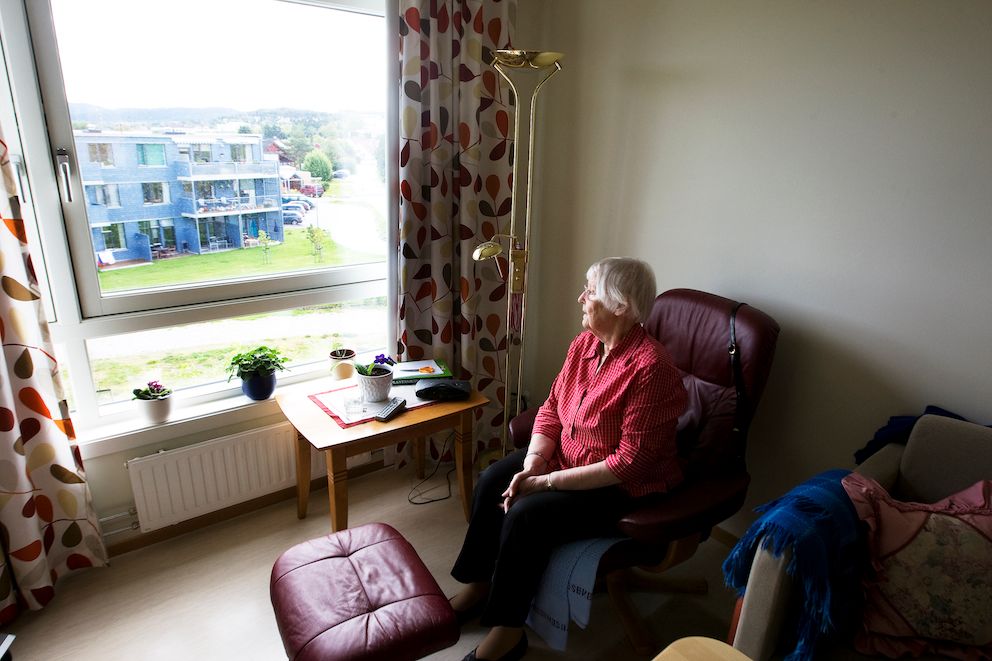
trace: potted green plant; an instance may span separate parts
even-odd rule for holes
[[[171,401],[172,389],[162,385],[158,380],[148,381],[146,387],[133,389],[133,400],[140,401],[139,405],[148,421],[155,423],[164,423],[168,418],[171,411]]]
[[[387,399],[392,385],[393,373],[391,366],[395,364],[394,360],[384,354],[378,354],[371,363],[355,362],[354,366],[356,380],[363,402],[379,402]]]
[[[254,400],[259,401],[267,399],[272,395],[276,384],[276,371],[285,370],[283,363],[287,362],[288,358],[281,355],[278,349],[271,348],[263,345],[244,353],[238,353],[231,360],[229,366],[230,373],[228,381],[236,376],[242,379],[242,390],[245,395]]]

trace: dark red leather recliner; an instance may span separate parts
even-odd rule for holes
[[[598,574],[605,576],[608,590],[635,650],[644,655],[658,650],[635,614],[627,592],[633,580],[632,567],[660,573],[689,558],[715,525],[736,513],[742,507],[750,480],[745,461],[747,429],[768,379],[780,326],[761,310],[713,294],[687,289],[673,289],[658,296],[644,329],[668,348],[681,372],[689,398],[688,408],[679,421],[678,442],[687,480],[670,493],[649,496],[619,522],[619,531],[630,538],[613,546],[601,560]],[[522,412],[510,422],[510,436],[515,448],[528,445],[537,408]],[[736,351],[743,397],[739,397],[731,351]],[[731,346],[730,318],[735,309],[736,346]],[[707,590],[704,580],[676,589]]]

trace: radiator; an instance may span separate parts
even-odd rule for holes
[[[141,531],[148,532],[291,487],[295,487],[295,430],[289,423],[282,423],[129,460],[127,465]],[[311,476],[318,477],[326,475],[323,453],[311,452]],[[368,457],[349,457],[349,465],[359,464]]]

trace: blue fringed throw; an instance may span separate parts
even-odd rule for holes
[[[841,484],[841,479],[851,471],[838,469],[822,473],[797,486],[780,498],[759,507],[754,511],[763,514],[745,533],[723,564],[725,583],[743,595],[758,543],[776,557],[791,548],[792,556],[785,570],[802,589],[802,603],[796,626],[796,646],[786,660],[812,659],[820,633],[846,629],[852,624],[850,618],[860,612],[859,572],[862,549],[856,512]]]

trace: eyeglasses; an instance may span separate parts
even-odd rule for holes
[[[579,298],[595,298],[595,291],[585,284]]]

